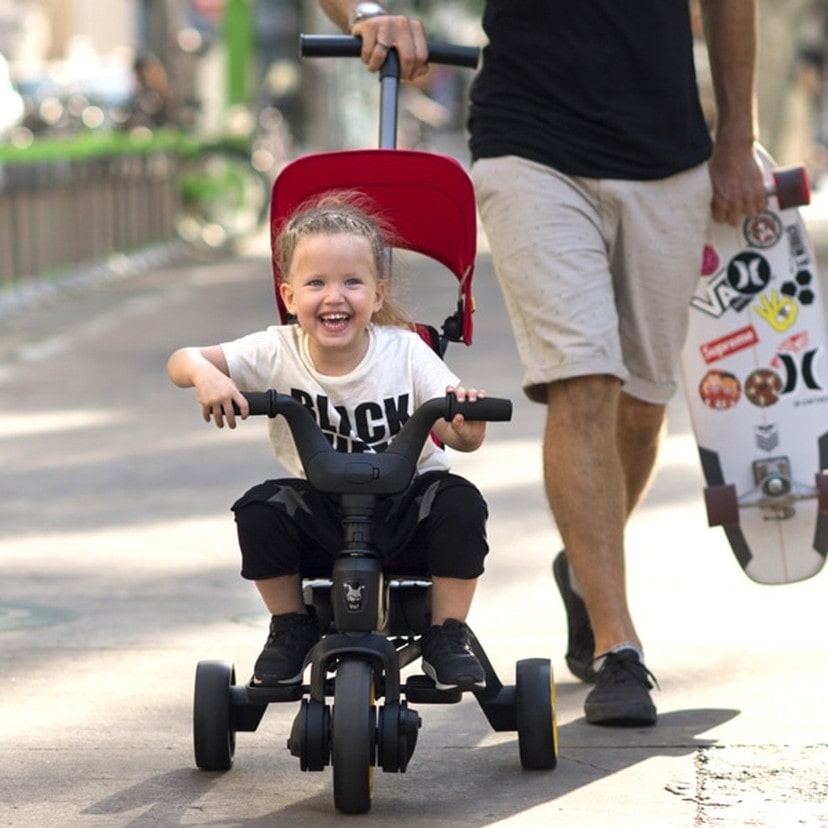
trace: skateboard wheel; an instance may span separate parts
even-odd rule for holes
[[[803,166],[779,168],[773,174],[774,183],[773,192],[776,196],[780,209],[784,209],[806,205],[810,203],[810,185],[807,173]]]
[[[738,499],[735,486],[731,485],[716,485],[707,487],[704,491],[706,509],[709,526],[728,526],[739,525],[739,510]]]
[[[818,500],[818,508],[820,513],[824,514],[828,514],[828,470],[824,470],[816,474],[816,485]]]

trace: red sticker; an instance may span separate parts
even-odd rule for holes
[[[749,401],[759,407],[767,407],[773,405],[779,400],[783,387],[783,382],[779,375],[768,369],[757,369],[748,376],[745,382],[745,394]]]
[[[741,386],[736,376],[728,372],[716,370],[710,370],[704,377],[699,386],[699,393],[705,405],[715,410],[728,410],[737,404],[741,395]]]
[[[701,345],[700,349],[703,359],[709,364],[758,343],[758,336],[753,326],[749,325],[720,338]]]
[[[744,236],[749,245],[759,248],[769,248],[778,243],[783,234],[783,226],[780,218],[775,214],[769,211],[765,211],[746,219],[743,225]]]

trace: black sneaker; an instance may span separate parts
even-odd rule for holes
[[[424,673],[432,679],[439,690],[455,689],[468,690],[485,688],[485,673],[480,663],[471,650],[467,625],[454,619],[448,619],[441,625],[432,625],[422,636],[422,666]]]
[[[256,661],[254,669],[253,684],[267,686],[300,683],[310,650],[320,638],[316,618],[311,615],[296,613],[272,615],[268,638],[264,648]]]
[[[656,708],[650,697],[649,691],[653,686],[649,679],[656,679],[640,660],[635,650],[624,649],[608,653],[597,675],[596,685],[587,696],[584,707],[587,723],[620,726],[650,726],[656,724]]]
[[[567,558],[562,550],[554,559],[552,567],[554,577],[562,597],[567,617],[568,635],[566,662],[573,675],[585,682],[592,683],[596,682],[597,674],[592,665],[594,656],[594,637],[584,600],[572,589]]]

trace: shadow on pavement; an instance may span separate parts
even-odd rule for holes
[[[561,755],[557,769],[550,771],[522,771],[518,764],[516,743],[513,739],[464,751],[458,758],[458,772],[449,779],[437,777],[427,758],[415,756],[407,773],[399,776],[377,772],[370,818],[372,825],[416,824],[424,827],[442,825],[487,826],[529,810],[655,757],[687,755],[716,744],[716,740],[700,736],[734,718],[740,711],[730,709],[687,709],[661,714],[657,728],[622,731],[592,727],[578,719],[559,728]],[[267,788],[266,768],[254,767],[249,758],[240,769],[238,752],[236,769],[225,773],[202,772],[195,769],[181,769],[155,776],[117,792],[82,811],[84,815],[122,815],[130,811],[140,811],[131,822],[119,824],[135,826],[191,824],[232,826],[304,826],[310,824],[317,828],[341,823],[343,816],[334,811],[330,768],[320,773],[301,773],[295,760],[284,754],[275,762],[295,764],[296,787],[314,787],[314,791],[300,801],[258,816],[227,817],[236,797],[243,812],[254,787]],[[596,799],[596,809],[611,809],[613,804]],[[585,735],[591,746],[568,748],[569,743],[583,744]],[[273,764],[273,756],[266,756],[262,764]],[[687,792],[677,791],[677,795],[693,796],[692,788]],[[274,786],[273,799],[278,802],[280,793]],[[263,790],[257,790],[255,796],[260,800]]]

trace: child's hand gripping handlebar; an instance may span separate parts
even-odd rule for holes
[[[320,491],[342,494],[361,493],[377,495],[388,495],[403,491],[413,478],[418,458],[434,423],[441,418],[449,421],[459,413],[467,420],[506,421],[511,420],[512,404],[509,399],[485,397],[472,402],[458,402],[453,393],[426,401],[412,415],[384,452],[377,454],[349,454],[336,451],[319,428],[310,411],[294,397],[270,390],[265,392],[245,392],[251,415],[284,416],[287,420],[309,482]]]

